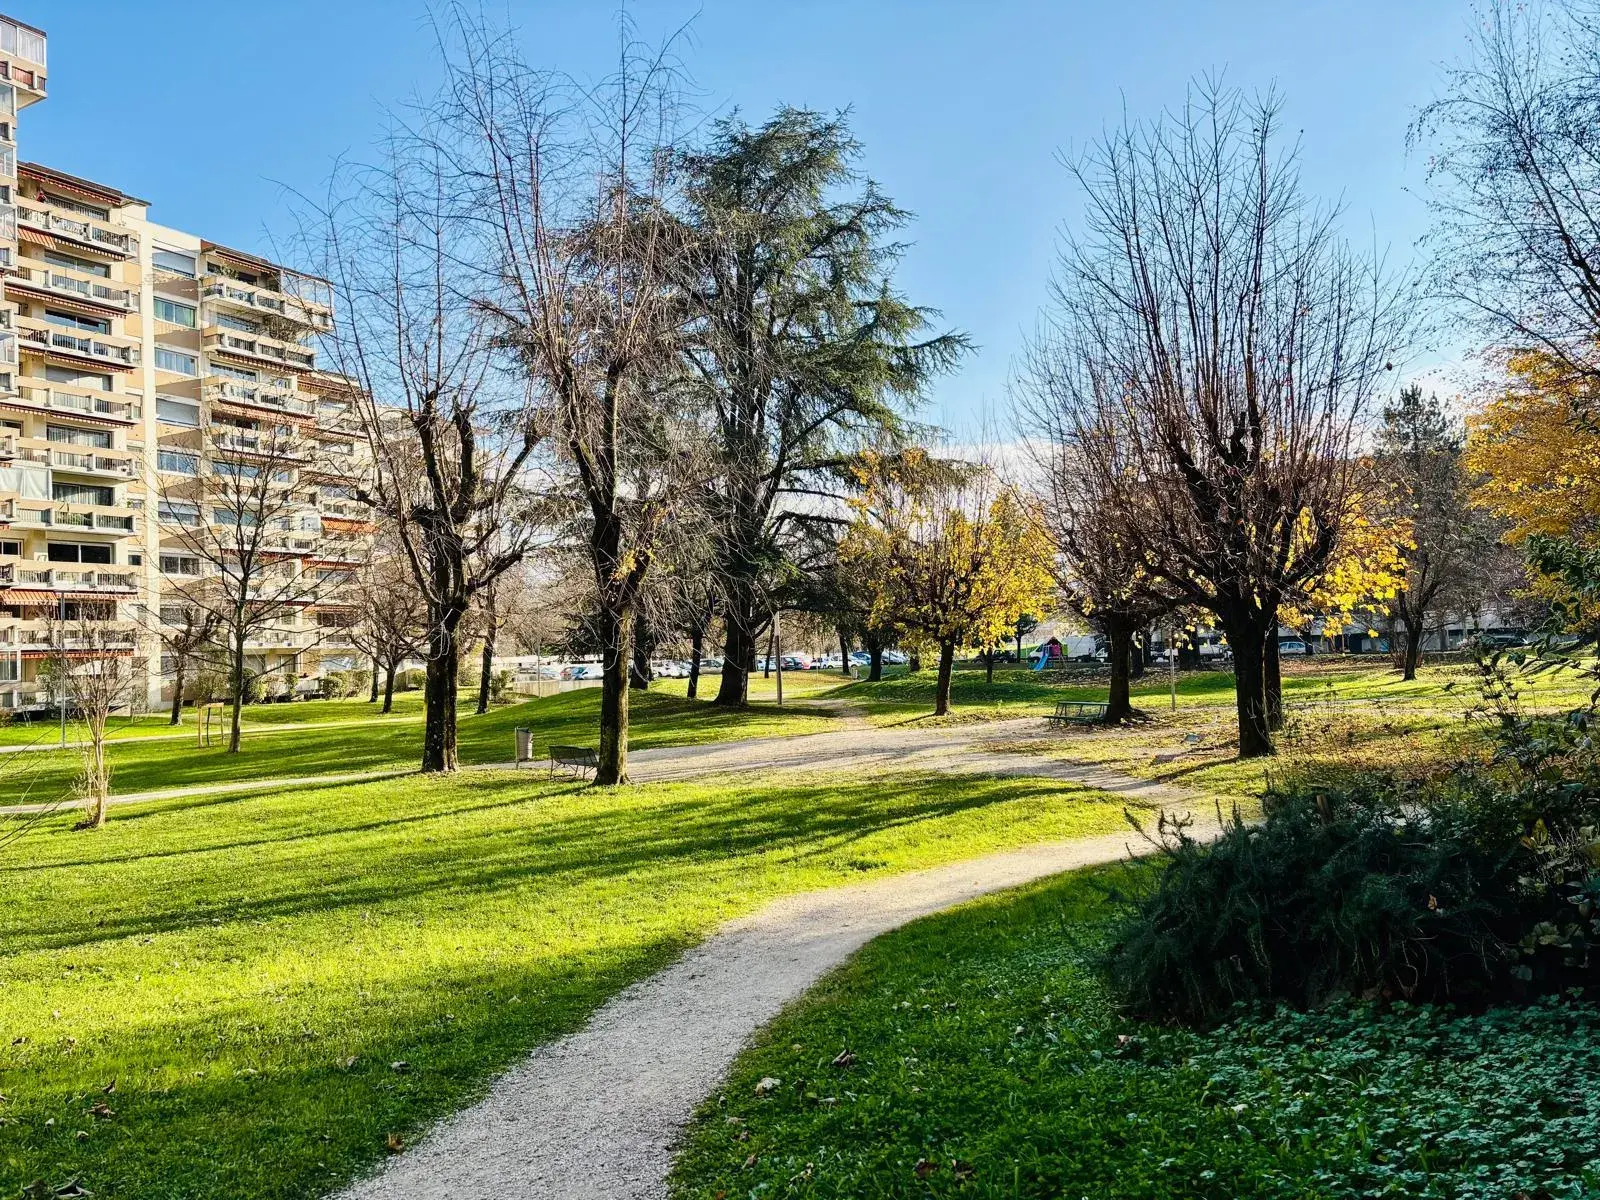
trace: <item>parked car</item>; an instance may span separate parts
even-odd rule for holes
[[[882,661],[887,664],[894,665],[903,665],[907,664],[909,660],[907,655],[900,651],[896,650],[888,650],[883,653]]]
[[[702,672],[721,672],[725,661],[720,657],[713,656],[701,658],[701,668]]]
[[[565,680],[579,680],[600,679],[603,675],[603,667],[599,664],[576,664],[562,669],[561,678]]]
[[[869,667],[871,663],[871,656],[868,652],[862,651],[855,651],[850,654],[850,661],[854,666]]]
[[[1313,653],[1312,645],[1302,639],[1279,637],[1279,656],[1293,655],[1308,656]]]
[[[1530,643],[1525,630],[1507,629],[1494,629],[1478,632],[1477,641],[1485,648],[1490,650],[1524,646]]]

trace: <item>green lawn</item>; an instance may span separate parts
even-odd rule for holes
[[[247,731],[239,754],[229,754],[219,745],[203,749],[191,741],[130,740],[111,749],[113,792],[130,793],[229,782],[411,768],[420,760],[422,726],[413,710],[394,719],[355,726],[298,729],[290,732]],[[630,745],[634,748],[813,732],[830,728],[835,719],[824,712],[759,704],[744,710],[731,710],[650,691],[633,695]],[[463,715],[458,730],[463,763],[510,762],[515,754],[513,729],[523,725],[533,730],[535,755],[542,755],[550,743],[595,745],[597,735],[599,688],[589,688],[497,708],[482,716]],[[0,804],[53,799],[68,792],[81,769],[81,751],[33,752],[0,758]],[[293,706],[262,706],[259,712],[274,713],[314,709],[317,701]],[[326,702],[334,715],[353,702]]]
[[[352,721],[391,721],[422,718],[422,692],[396,693],[392,714],[381,714],[381,704],[369,703],[365,697],[339,700],[311,700],[285,704],[246,705],[242,712],[242,722],[247,726],[297,725]],[[114,739],[195,735],[196,714],[193,708],[185,708],[178,727],[171,726],[168,712],[114,716],[108,724],[108,734]],[[36,745],[47,746],[55,743],[61,734],[58,721],[47,719],[30,720],[20,717],[0,725],[0,746]],[[82,722],[70,719],[67,724],[68,741],[81,741],[88,735]],[[469,699],[463,695],[463,705],[475,704],[475,695]]]
[[[699,1112],[675,1171],[676,1200],[946,1196],[988,1200],[1067,1197],[1128,1198],[1451,1197],[1498,1200],[1519,1196],[1571,1200],[1600,1193],[1600,1010],[1575,1003],[1468,1016],[1403,1006],[1381,1013],[1348,1003],[1320,1013],[1244,1018],[1203,1034],[1141,1025],[1118,1015],[1086,961],[1105,913],[1102,876],[1079,873],[938,915],[877,940],[772,1024],[738,1060],[723,1090]]]
[[[1416,680],[1404,682],[1384,657],[1355,658],[1333,655],[1285,661],[1283,685],[1286,704],[1385,702],[1460,712],[1481,700],[1477,684],[1469,669],[1459,665],[1425,666]],[[952,678],[952,718],[958,720],[992,719],[1047,711],[1059,700],[1104,701],[1109,685],[1103,673],[1059,680],[1016,666],[997,666],[992,685],[979,664],[959,664]],[[880,724],[930,719],[937,677],[929,667],[915,673],[892,667],[880,683],[857,682],[817,693],[822,696],[849,700]],[[1516,673],[1523,702],[1530,708],[1553,709],[1583,704],[1596,682],[1574,669]],[[1234,678],[1229,671],[1182,672],[1176,681],[1179,710],[1227,708],[1234,704]],[[1166,672],[1154,668],[1132,687],[1136,703],[1158,716],[1167,713],[1171,683]]]
[[[603,790],[507,772],[305,789],[226,800],[171,800],[119,809],[105,830],[78,834],[58,815],[0,854],[0,1197],[16,1195],[35,1178],[57,1188],[74,1178],[101,1200],[303,1200],[320,1195],[380,1160],[391,1135],[410,1142],[427,1124],[478,1096],[489,1080],[534,1046],[578,1026],[607,996],[665,963],[721,921],[781,894],[969,857],[1034,841],[1101,833],[1121,827],[1121,801],[1043,780],[907,776],[845,784],[798,776],[779,786],[724,781]]]

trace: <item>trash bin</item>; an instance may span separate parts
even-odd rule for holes
[[[516,762],[520,763],[532,760],[532,733],[530,728],[518,727],[514,729],[516,749]]]

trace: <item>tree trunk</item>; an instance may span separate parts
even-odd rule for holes
[[[920,671],[922,666],[920,650],[913,650],[909,656],[908,668],[908,672],[914,673]]]
[[[730,585],[724,612],[725,637],[724,642],[724,663],[715,703],[725,706],[744,707],[748,706],[748,677],[754,666],[756,639],[754,624],[754,603],[750,596],[750,589],[741,583],[735,582]]]
[[[633,626],[632,668],[629,674],[628,687],[643,691],[648,690],[652,679],[651,656],[654,647],[648,637],[645,621],[642,617],[636,617]]]
[[[466,602],[462,600],[454,603],[431,605],[425,687],[425,734],[421,769],[425,772],[454,772],[458,766],[457,743],[457,699],[459,664],[457,637],[460,623],[466,611]]]
[[[1016,656],[1016,660],[1019,665],[1023,662],[1023,638],[1020,632],[1015,635]]]
[[[370,660],[371,677],[368,703],[374,703],[378,700],[380,687],[379,676],[379,663],[375,654]]]
[[[852,665],[850,659],[850,645],[851,641],[848,630],[844,626],[840,626],[838,630],[841,653],[841,674],[846,678],[850,678],[852,674]]]
[[[169,725],[178,726],[181,722],[182,697],[186,663],[186,657],[179,654],[176,658],[174,689]]]
[[[98,829],[105,824],[107,817],[109,793],[109,779],[106,762],[105,747],[105,719],[98,711],[89,718],[90,748],[86,784],[89,795],[89,808],[84,824],[87,828]]]
[[[1145,647],[1148,643],[1148,638],[1141,640],[1129,635],[1128,666],[1130,680],[1137,680],[1143,677],[1146,669],[1146,658]]]
[[[613,786],[627,783],[627,750],[629,715],[629,680],[632,658],[633,614],[626,605],[601,610],[600,627],[603,646],[603,672],[598,764],[594,779],[596,785]]]
[[[868,645],[869,663],[868,682],[881,682],[882,676],[884,647],[881,642],[869,641]]]
[[[234,634],[231,709],[228,753],[238,753],[241,743],[241,717],[244,687],[246,634],[240,622]]]
[[[1267,715],[1265,665],[1265,630],[1261,622],[1240,616],[1223,622],[1233,654],[1240,758],[1249,758],[1265,756],[1275,753]]]
[[[984,652],[986,671],[986,684],[992,685],[994,680],[994,668],[995,652],[994,647],[990,646]]]
[[[1130,629],[1108,624],[1106,631],[1108,646],[1108,664],[1110,668],[1110,681],[1107,706],[1103,720],[1107,725],[1122,724],[1134,718],[1135,712],[1131,703],[1131,669],[1132,637]]]
[[[1273,732],[1283,728],[1283,711],[1281,661],[1281,649],[1277,633],[1277,623],[1275,615],[1263,639],[1263,672],[1268,726]]]
[[[1402,669],[1403,680],[1410,681],[1415,679],[1421,656],[1421,641],[1424,633],[1422,620],[1419,615],[1415,620],[1406,615],[1404,622],[1406,637]]]
[[[691,633],[691,652],[690,669],[687,684],[686,694],[688,699],[696,699],[700,675],[705,629],[697,626]]]
[[[476,713],[481,715],[488,713],[495,651],[494,644],[494,637],[491,626],[485,638],[481,652],[479,690]]]
[[[382,713],[386,714],[392,712],[395,683],[399,659],[390,659],[386,665],[384,683]],[[376,681],[376,668],[373,675]]]
[[[940,642],[935,707],[935,716],[942,716],[949,713],[953,660],[955,646],[953,642]]]

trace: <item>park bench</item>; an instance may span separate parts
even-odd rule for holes
[[[550,764],[550,775],[554,775],[557,766],[565,767],[575,776],[585,776],[598,768],[597,752],[593,749],[583,747],[552,745],[549,752]]]
[[[1046,719],[1051,723],[1056,725],[1097,723],[1104,719],[1107,709],[1107,704],[1103,703],[1075,701],[1061,701],[1056,704],[1054,713]]]

